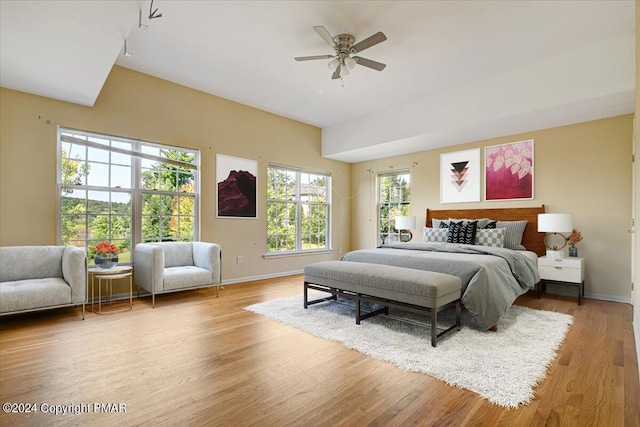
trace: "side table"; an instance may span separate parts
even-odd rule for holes
[[[91,269],[87,271],[90,277],[91,291],[91,311],[97,314],[105,314],[131,310],[133,308],[132,297],[133,283],[132,279],[133,275],[133,266],[117,266],[110,269]],[[102,309],[102,284],[105,283],[105,297],[108,294],[107,302],[112,303],[112,297],[113,293],[112,284],[113,280],[122,279],[124,278],[129,278],[129,305],[126,309],[114,311],[104,312]],[[98,289],[98,310],[94,312],[94,302],[95,298],[94,285],[97,283]]]
[[[585,262],[584,258],[573,257],[557,259],[553,259],[543,256],[538,258],[538,267],[541,280],[538,291],[538,299],[543,291],[546,291],[546,284],[549,283],[573,286],[578,288],[578,304],[581,305],[583,294],[584,296]]]

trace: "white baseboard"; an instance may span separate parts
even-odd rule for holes
[[[220,286],[229,285],[260,280],[282,277],[295,275],[303,273],[303,270],[296,270],[292,271],[275,273],[264,275],[244,277],[232,279],[223,280]],[[125,293],[113,294],[112,300],[117,301],[127,299],[129,298],[129,292]],[[141,289],[140,292],[140,296],[149,296],[151,295],[148,291]],[[138,293],[134,290],[133,297],[136,298]],[[91,304],[90,298],[87,304]],[[104,301],[106,297],[103,297],[103,301]],[[97,303],[97,299],[96,297],[95,303]]]
[[[261,280],[275,278],[289,276],[293,275],[302,274],[304,270],[293,270],[295,271],[281,272],[264,275],[244,277],[232,279],[223,280],[221,285],[233,284]]]
[[[553,294],[565,296],[573,296],[577,299],[577,288],[573,289],[569,289],[565,286],[558,285],[554,286],[551,282],[547,287],[547,292]],[[595,299],[600,300],[615,302],[631,304],[631,299],[608,295],[597,294],[589,293],[585,293],[583,298]]]
[[[631,302],[630,298],[625,298],[608,295],[592,294],[586,294],[585,293],[584,298],[588,298],[607,301],[631,304]]]

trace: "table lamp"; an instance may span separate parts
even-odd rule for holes
[[[538,231],[548,233],[544,238],[544,242],[547,249],[546,254],[548,258],[555,259],[560,259],[564,257],[564,252],[561,250],[567,245],[567,237],[563,233],[571,233],[573,228],[572,217],[570,214],[561,214],[538,214]],[[562,246],[550,245],[549,240],[550,236],[562,236]]]
[[[416,216],[395,216],[395,229],[399,231],[399,237],[401,242],[407,242],[412,239],[412,235],[411,230],[416,228]]]

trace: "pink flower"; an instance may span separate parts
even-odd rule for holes
[[[583,238],[580,232],[575,229],[573,229],[572,233],[567,239],[567,241],[570,241],[572,245],[576,244],[582,240]]]

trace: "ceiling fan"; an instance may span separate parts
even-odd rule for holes
[[[334,49],[335,55],[322,55],[299,57],[293,58],[297,61],[304,61],[322,59],[332,59],[328,64],[329,68],[333,71],[332,79],[338,79],[346,76],[358,64],[381,72],[386,66],[386,64],[357,56],[350,56],[387,40],[385,33],[379,32],[355,44],[355,37],[349,34],[341,34],[334,37],[322,26],[314,26],[314,30]]]

